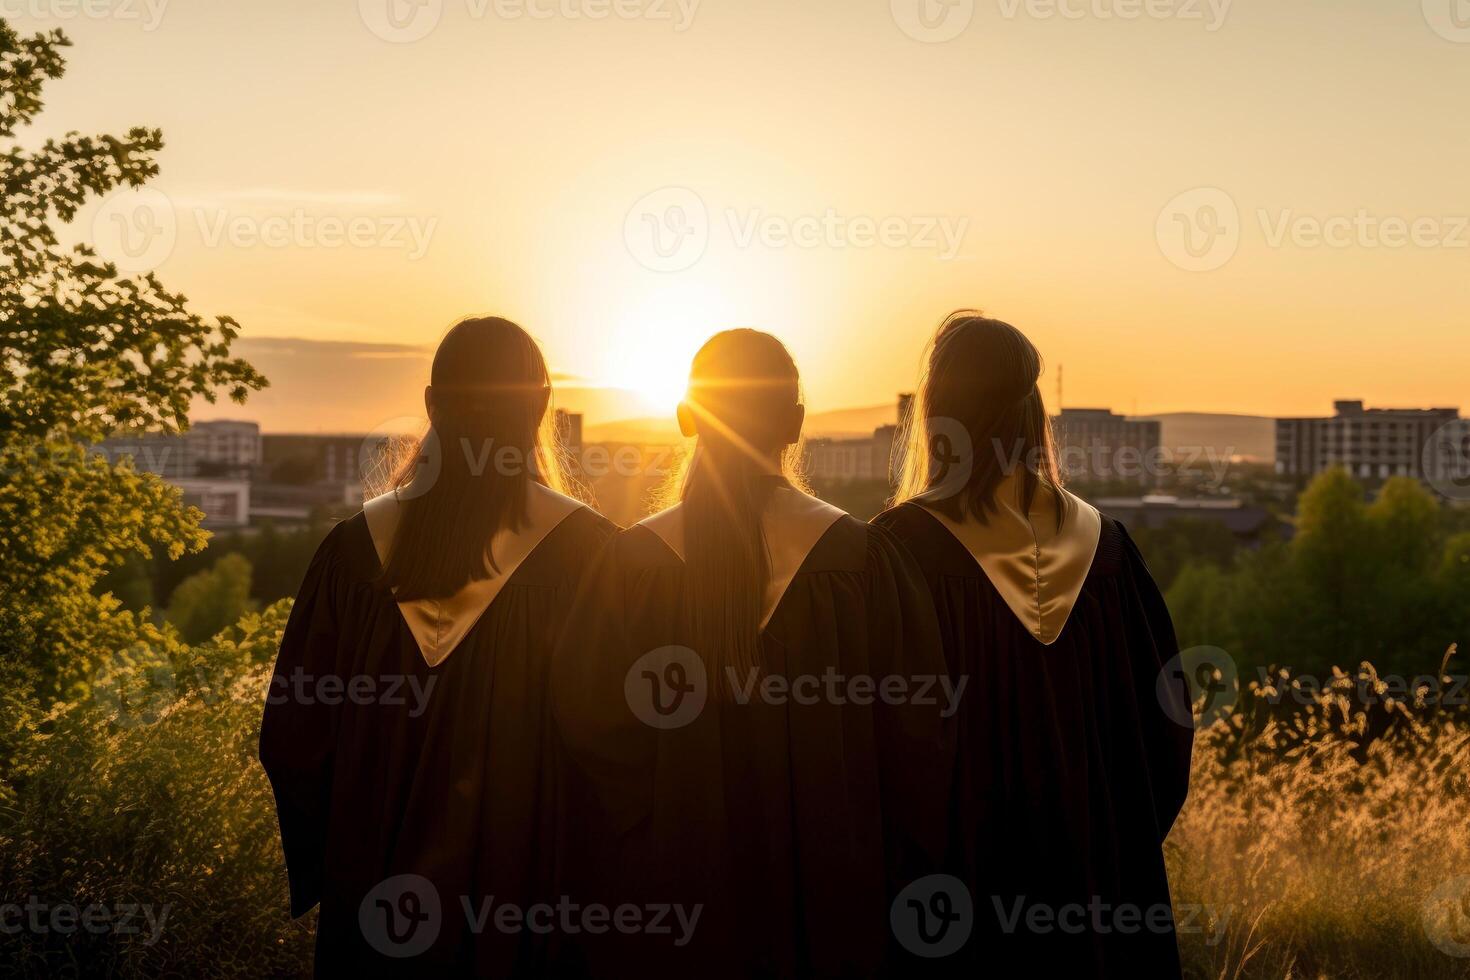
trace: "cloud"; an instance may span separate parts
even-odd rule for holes
[[[176,204],[191,207],[221,207],[231,205],[262,206],[299,206],[314,207],[331,206],[368,208],[394,206],[402,203],[402,197],[396,194],[369,190],[341,189],[320,191],[282,188],[259,187],[253,188],[202,191],[192,194],[183,194],[173,197]]]

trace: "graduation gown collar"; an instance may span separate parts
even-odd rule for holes
[[[499,571],[488,578],[471,581],[452,596],[438,599],[419,599],[396,603],[427,664],[435,668],[454,651],[520,566],[561,522],[586,505],[532,481],[528,486],[527,523],[517,531],[499,530],[492,538],[490,549]],[[363,512],[380,563],[385,563],[402,511],[402,503],[394,491],[366,501]]]
[[[784,484],[774,489],[762,517],[762,529],[769,559],[770,576],[763,599],[761,629],[767,625],[788,588],[807,557],[823,536],[847,512]],[[682,562],[685,557],[682,503],[638,522],[659,537]]]
[[[1101,514],[1092,506],[1063,488],[1060,503],[1055,495],[1038,490],[1028,511],[1021,506],[1021,480],[1016,474],[1004,479],[996,491],[996,508],[983,524],[971,517],[960,523],[929,507],[924,508],[944,526],[973,557],[1012,612],[1038,641],[1049,646],[1061,636],[1095,558],[1101,534]],[[1065,520],[1060,532],[1055,524],[1059,507],[1064,510]],[[921,497],[914,502],[925,506]]]

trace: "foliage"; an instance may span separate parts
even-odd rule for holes
[[[1186,566],[1195,563],[1208,564],[1221,569],[1230,567],[1239,547],[1234,533],[1221,522],[1195,517],[1174,517],[1159,528],[1139,527],[1128,530],[1142,553],[1146,555],[1150,571],[1161,589],[1168,590]]]
[[[1434,668],[1424,653],[1468,640],[1470,537],[1449,534],[1444,509],[1420,483],[1404,476],[1385,481],[1371,505],[1365,501],[1363,489],[1342,469],[1321,473],[1300,496],[1296,534],[1288,543],[1269,543],[1256,552],[1242,552],[1231,566],[1208,571],[1191,562],[1183,569],[1166,595],[1182,643],[1223,647],[1242,664],[1288,663],[1303,669],[1322,670],[1332,663],[1368,661],[1404,674]]]
[[[213,401],[221,387],[238,401],[265,382],[246,362],[227,356],[237,325],[227,317],[210,322],[188,311],[186,297],[167,291],[151,272],[140,279],[125,278],[86,245],[62,249],[50,221],[70,222],[86,200],[124,186],[137,187],[158,172],[154,157],[163,145],[159,131],[135,127],[122,138],[70,134],[31,153],[13,144],[17,128],[31,123],[41,108],[44,82],[60,77],[65,67],[59,49],[70,44],[59,31],[23,39],[0,20],[0,137],[11,142],[0,157],[0,275],[0,430],[43,439],[63,430],[77,439],[98,440],[119,427],[134,426],[172,430],[186,427],[190,403],[198,396]]]
[[[249,561],[253,571],[250,588],[250,598],[266,603],[295,595],[312,557],[333,523],[324,519],[316,518],[306,525],[282,530],[268,523],[252,534],[237,533],[216,534],[203,552],[187,555],[176,561],[156,561],[153,576],[154,593],[160,602],[170,601],[173,591],[182,580],[205,569],[224,555],[239,554]]]
[[[34,897],[55,906],[147,904],[164,924],[153,943],[147,927],[139,935],[0,929],[0,959],[11,976],[222,976],[303,975],[310,971],[311,921],[291,922],[271,791],[256,758],[261,703],[289,603],[279,603],[198,647],[173,646],[136,658],[122,658],[100,677],[96,696],[56,705],[44,722],[27,726],[13,767],[0,787],[0,870],[10,902]]]
[[[69,222],[88,200],[153,177],[161,138],[157,130],[133,129],[124,137],[68,135],[31,151],[20,148],[15,135],[41,112],[43,84],[64,72],[61,50],[69,43],[59,31],[24,38],[0,20],[0,553],[0,659],[14,676],[34,679],[40,700],[76,696],[100,656],[138,644],[163,644],[167,636],[94,587],[101,576],[135,554],[163,553],[175,558],[204,544],[197,511],[183,507],[179,491],[123,462],[113,465],[81,448],[121,426],[148,426],[170,430],[186,427],[188,406],[196,396],[212,400],[221,388],[238,400],[265,381],[244,362],[228,356],[236,325],[226,317],[211,322],[187,311],[185,297],[167,291],[155,277],[125,278],[87,246],[61,248],[51,222]]]
[[[250,599],[252,569],[248,560],[238,553],[229,553],[218,559],[212,568],[199,572],[182,582],[174,592],[164,618],[177,629],[185,643],[201,643],[234,623],[254,607]]]
[[[121,460],[115,464],[85,448],[120,426],[183,429],[191,401],[225,390],[238,401],[265,380],[229,353],[236,325],[227,318],[206,322],[151,275],[127,279],[85,245],[62,249],[51,222],[70,222],[89,200],[152,177],[161,140],[156,130],[133,129],[124,137],[67,135],[28,152],[15,137],[41,111],[44,82],[62,76],[65,39],[58,31],[24,38],[0,19],[0,555],[0,874],[6,900],[76,906],[147,902],[174,907],[158,944],[115,932],[0,929],[0,960],[11,975],[198,975],[300,967],[305,937],[286,925],[278,845],[262,774],[250,761],[265,663],[275,648],[284,610],[243,621],[238,629],[198,648],[184,647],[172,629],[153,625],[147,610],[131,611],[96,585],[108,572],[158,553],[175,559],[205,546],[199,511],[184,506],[179,490]],[[229,677],[232,688],[207,682]]]
[[[197,510],[183,507],[180,492],[150,474],[135,472],[127,461],[113,465],[73,443],[24,439],[0,441],[0,554],[0,604],[5,611],[0,644],[10,656],[29,658],[47,680],[41,695],[46,698],[73,693],[95,666],[98,655],[139,642],[157,643],[161,635],[143,618],[126,611],[110,596],[94,596],[90,589],[104,571],[123,562],[132,553],[158,548],[173,556],[205,544]]]

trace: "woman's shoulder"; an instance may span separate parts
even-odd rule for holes
[[[943,530],[934,517],[913,501],[907,501],[891,507],[874,517],[871,524],[882,528],[904,542],[922,540],[932,535],[936,529]]]
[[[338,521],[328,531],[319,545],[312,564],[331,565],[353,578],[372,579],[379,573],[378,557],[372,541],[365,515],[361,510],[351,517]]]
[[[676,513],[672,508],[618,531],[611,546],[621,566],[628,571],[683,567],[682,542],[677,522],[669,519]],[[807,554],[799,572],[860,571],[867,565],[872,548],[888,546],[880,539],[884,532],[843,513],[827,524]]]
[[[970,554],[936,516],[917,503],[908,501],[888,509],[873,519],[873,524],[891,534],[928,574],[957,575],[965,576],[978,574],[978,567]]]
[[[620,527],[589,505],[585,505],[573,511],[560,523],[553,533],[561,544],[587,555],[594,553],[620,532]]]
[[[873,557],[886,551],[891,545],[885,532],[844,513],[830,525],[809,554],[803,572],[844,572],[865,571],[870,565]]]
[[[561,587],[582,577],[596,558],[619,531],[618,526],[590,506],[583,505],[574,509],[558,522],[533,549],[518,571],[517,581],[520,585]]]
[[[1123,524],[1115,519],[1102,513],[1100,536],[1093,563],[1093,573],[1102,576],[1117,574],[1127,568],[1129,553],[1136,553],[1136,549]]]

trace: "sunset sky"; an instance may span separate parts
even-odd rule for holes
[[[717,328],[751,325],[778,334],[794,351],[816,410],[886,403],[912,383],[923,343],[945,311],[974,304],[1023,328],[1066,375],[1066,402],[1140,413],[1190,411],[1327,415],[1333,398],[1361,398],[1374,405],[1464,405],[1470,364],[1470,114],[1470,13],[1463,0],[1236,0],[1062,0],[963,0],[356,0],[217,2],[99,0],[109,17],[81,17],[64,4],[18,3],[3,8],[19,30],[63,27],[77,44],[26,143],[69,130],[118,133],[135,124],[162,127],[167,143],[157,188],[171,224],[155,267],[202,312],[234,314],[253,350],[312,350],[321,367],[279,375],[267,402],[273,429],[361,429],[416,407],[424,356],[457,316],[488,311],[514,317],[541,340],[555,369],[585,385],[636,388],[639,415],[668,409],[698,342]],[[107,246],[138,211],[132,198],[81,214],[76,235]]]

